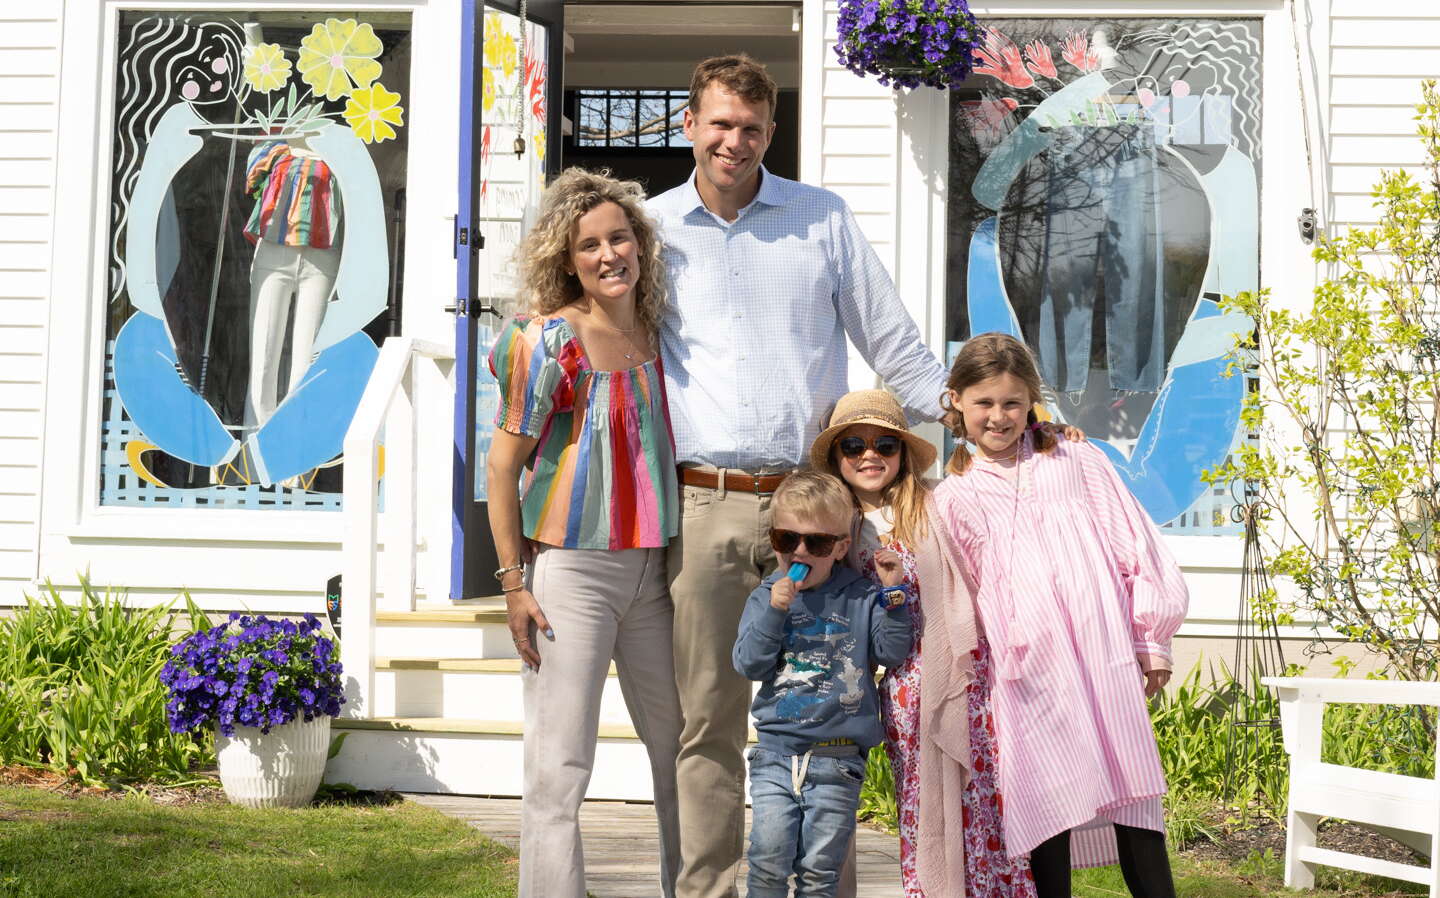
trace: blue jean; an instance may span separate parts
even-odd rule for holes
[[[1166,364],[1164,250],[1153,125],[1125,124],[1106,127],[1076,126],[1056,127],[1049,153],[1039,324],[1035,346],[1044,378],[1059,393],[1078,393],[1086,388],[1091,365],[1092,320],[1103,282],[1104,317],[1110,387],[1118,391],[1156,392],[1162,384]]]
[[[787,898],[791,873],[796,876],[795,898],[829,898],[834,895],[849,846],[854,836],[860,791],[865,773],[865,758],[857,752],[843,757],[811,754],[806,766],[802,757],[782,754],[757,746],[748,752],[753,818],[750,832],[748,890],[749,898]]]

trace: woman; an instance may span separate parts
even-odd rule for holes
[[[592,771],[602,690],[613,658],[630,716],[650,756],[660,834],[662,894],[672,896],[679,861],[675,774],[681,719],[673,672],[672,611],[663,564],[666,545],[678,528],[676,468],[656,335],[664,304],[658,236],[641,205],[644,191],[637,183],[570,168],[547,189],[538,221],[520,246],[521,279],[531,308],[504,325],[489,359],[502,395],[487,466],[489,513],[513,640],[524,664],[525,760],[519,895],[529,898],[585,898],[584,870],[578,811]]]

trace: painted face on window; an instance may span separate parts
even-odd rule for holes
[[[176,83],[180,97],[194,106],[209,106],[231,100],[235,91],[235,81],[239,67],[238,62],[233,56],[230,44],[217,35],[194,51],[181,56],[175,63]]]

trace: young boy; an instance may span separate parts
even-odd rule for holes
[[[832,897],[855,827],[855,817],[869,749],[883,740],[872,667],[901,663],[910,649],[912,633],[898,558],[881,572],[884,587],[878,589],[860,573],[836,562],[846,556],[854,513],[853,499],[841,480],[827,473],[806,471],[790,475],[773,494],[771,540],[780,567],[748,597],[732,657],[737,671],[763,683],[751,707],[760,743],[749,752],[753,817],[748,856],[750,898],[787,898],[789,875],[796,874],[796,898]],[[787,575],[795,561],[809,566],[798,583]]]

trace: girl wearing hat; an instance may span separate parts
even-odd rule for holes
[[[877,565],[901,564],[916,638],[904,663],[886,671],[879,688],[887,753],[893,769],[900,824],[902,881],[905,898],[966,894],[1034,898],[1034,887],[1025,857],[1010,859],[998,837],[1000,805],[993,772],[995,759],[989,707],[989,655],[975,628],[972,584],[946,528],[938,523],[924,473],[936,461],[936,447],[909,430],[899,402],[886,390],[861,390],[842,396],[809,453],[812,466],[839,476],[849,487],[860,513],[851,543],[851,564],[875,580]],[[1079,429],[1065,428],[1067,438],[1084,440]],[[925,652],[924,684],[921,689],[921,646]]]

